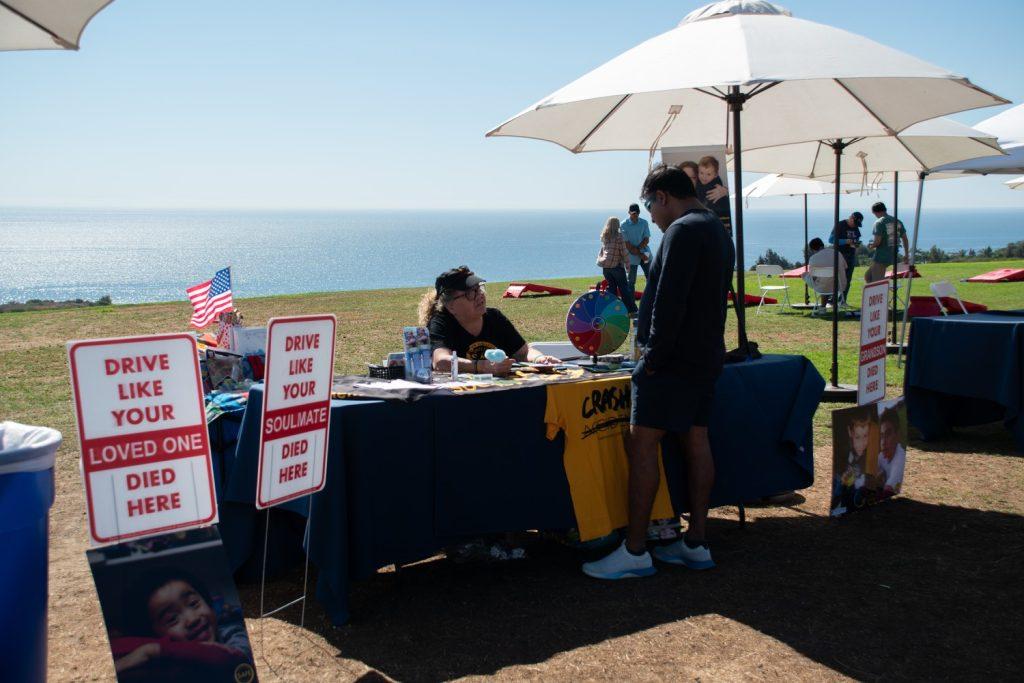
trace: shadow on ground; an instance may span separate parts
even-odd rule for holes
[[[541,543],[531,548],[531,559],[520,564],[482,567],[457,566],[445,560],[428,561],[352,585],[352,623],[333,630],[318,606],[307,623],[348,656],[399,680],[436,680],[468,675],[488,675],[510,665],[541,663],[557,654],[697,615],[717,614],[768,635],[829,668],[858,679],[905,678],[981,679],[1017,677],[1024,661],[1019,642],[1024,611],[1024,517],[896,499],[838,521],[815,516],[761,518],[741,531],[733,521],[711,520],[717,570],[701,573],[665,566],[651,579],[608,583],[587,579],[579,573],[580,555],[559,546]],[[666,639],[665,659],[686,658],[693,644]],[[609,677],[630,677],[629,660],[609,662]]]

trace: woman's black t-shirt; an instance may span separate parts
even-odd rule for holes
[[[454,351],[459,357],[474,360],[482,360],[487,349],[498,348],[504,350],[510,359],[526,343],[510,321],[496,308],[487,308],[483,316],[483,326],[478,336],[473,336],[446,310],[434,315],[428,326],[432,348],[444,347]]]

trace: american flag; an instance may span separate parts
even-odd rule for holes
[[[187,289],[186,292],[194,309],[190,324],[197,329],[202,329],[211,323],[221,311],[232,311],[233,305],[231,286],[230,267],[217,271],[213,279],[201,283]]]

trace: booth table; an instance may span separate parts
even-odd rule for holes
[[[982,424],[1002,420],[1014,435],[1018,449],[1024,451],[1024,419],[1020,418],[1024,391],[1024,311],[990,311],[956,316],[915,318],[912,323],[908,351],[908,363],[905,379],[905,390],[909,420],[927,440],[947,434],[950,427]]]
[[[336,625],[348,621],[348,581],[367,577],[383,566],[418,561],[461,539],[494,532],[574,528],[573,508],[562,460],[563,435],[550,442],[545,435],[546,385],[491,392],[428,396],[413,402],[370,400],[332,400],[326,489],[312,497],[307,553],[319,572],[317,596]],[[806,488],[813,483],[812,419],[825,382],[805,357],[777,355],[727,366],[717,384],[709,431],[717,471],[711,506],[733,505],[782,491]],[[212,442],[223,445],[214,455],[221,512],[221,533],[234,569],[260,562],[264,524],[254,508],[262,389],[258,385],[251,392],[234,449],[222,433]],[[663,457],[670,494],[676,511],[687,511],[685,469],[676,439],[665,439]],[[270,557],[277,557],[280,546],[301,542],[303,528],[275,529],[271,523]],[[282,506],[303,516],[310,509],[307,497]],[[290,517],[274,510],[272,520]]]

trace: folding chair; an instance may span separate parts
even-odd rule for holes
[[[960,298],[956,287],[948,281],[944,280],[930,285],[930,289],[943,315],[948,315],[947,309],[944,305],[942,299],[945,298],[953,298],[957,301],[964,315],[969,313]]]
[[[831,297],[833,293],[831,284],[823,285],[820,281],[833,279],[835,271],[832,266],[810,266],[809,272],[804,275],[805,281],[815,294],[814,301],[814,307],[812,310],[812,317],[823,313],[827,310],[827,306],[821,303],[823,297]],[[841,288],[838,294],[840,308],[848,308],[846,304],[845,296]]]
[[[755,271],[761,296],[756,314],[759,314],[762,306],[767,295],[772,292],[782,292],[783,297],[779,304],[780,308],[786,305],[790,305],[788,294],[788,285],[784,284],[780,285],[764,284],[762,278],[771,283],[771,278],[776,277],[781,278],[784,272],[783,268],[778,265],[771,265],[763,264],[755,266]]]

